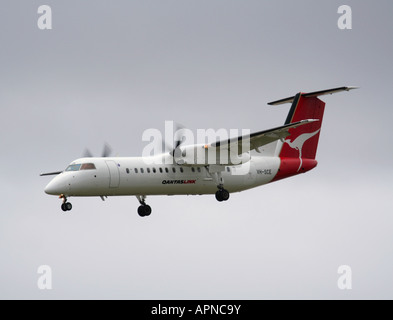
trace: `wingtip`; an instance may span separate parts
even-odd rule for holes
[[[358,86],[350,86],[346,87],[346,89],[347,91],[359,89],[361,88]]]

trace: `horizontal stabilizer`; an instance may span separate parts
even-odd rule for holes
[[[337,88],[319,91],[308,93],[301,93],[302,98],[303,97],[316,97],[324,95],[332,94],[344,91],[348,91],[360,88],[358,87],[339,87],[341,88]],[[268,105],[279,105],[287,103],[292,103],[294,100],[296,96],[295,96],[287,98],[268,103]]]

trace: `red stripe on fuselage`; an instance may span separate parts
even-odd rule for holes
[[[318,163],[315,159],[302,159],[302,160],[298,158],[288,158],[282,157],[284,158],[280,158],[281,161],[279,170],[273,180],[273,181],[277,181],[283,179],[309,171],[316,167]]]

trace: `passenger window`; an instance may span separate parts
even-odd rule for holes
[[[231,172],[230,167],[227,167],[227,172],[230,173]]]
[[[162,168],[159,168],[160,173],[164,173],[163,172]]]
[[[135,173],[138,173],[138,169],[136,168],[134,169]]]
[[[201,168],[199,167],[198,166],[197,170],[200,174],[201,172]]]
[[[129,174],[130,172],[130,171],[127,167],[126,169],[126,173]]]
[[[191,168],[192,172],[195,172],[195,168],[193,167]]]
[[[150,173],[150,168],[147,168],[147,173]]]
[[[156,173],[156,168],[154,168],[152,169],[153,173]]]
[[[142,174],[144,173],[144,169],[142,167],[140,170]]]
[[[184,171],[184,170],[181,166],[180,171],[182,174]]]
[[[173,173],[176,173],[176,168],[174,166],[172,169]]]
[[[165,172],[168,173],[169,173],[169,172],[168,168],[165,168]]]

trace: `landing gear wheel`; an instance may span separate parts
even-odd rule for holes
[[[148,205],[146,205],[144,206],[145,216],[150,216],[152,212],[152,210],[150,206]]]
[[[144,206],[142,205],[138,207],[138,212],[139,216],[144,217],[145,216],[144,211]]]
[[[142,217],[150,216],[152,211],[151,207],[148,205],[142,205],[138,207],[138,214]]]
[[[59,197],[63,202],[61,206],[62,211],[66,212],[67,211],[71,211],[72,209],[72,204],[68,202],[67,201],[67,197],[63,194],[62,193]]]
[[[217,201],[221,202],[224,201],[223,199],[221,190],[218,190],[215,195]]]
[[[71,211],[72,209],[72,204],[67,202],[65,204],[64,202],[61,206],[61,208],[64,212],[68,211]]]
[[[148,205],[146,204],[145,199],[146,201],[146,196],[144,195],[138,195],[136,196],[140,204],[137,211],[139,215],[139,216],[143,217],[150,216],[152,212],[152,208]]]
[[[229,199],[230,195],[228,191],[224,189],[221,189],[217,191],[215,195],[217,201],[221,202],[226,201]]]
[[[230,195],[228,191],[224,189],[220,191],[222,192],[221,193],[223,201],[227,201],[229,199]]]

